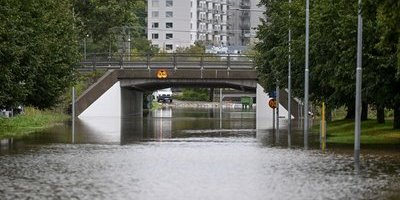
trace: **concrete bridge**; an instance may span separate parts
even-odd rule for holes
[[[80,71],[103,69],[107,69],[107,72],[94,84],[85,91],[76,101],[76,116],[85,116],[85,112],[94,104],[102,98],[108,96],[109,100],[119,103],[120,107],[109,108],[109,103],[103,103],[100,107],[105,110],[110,109],[116,109],[120,111],[119,115],[122,116],[139,114],[143,112],[143,99],[144,93],[170,87],[190,87],[213,88],[231,88],[247,92],[258,93],[264,89],[259,89],[257,73],[250,58],[245,56],[229,55],[218,56],[202,54],[200,55],[176,54],[166,54],[141,57],[137,55],[122,55],[111,57],[108,55],[94,54],[89,56],[81,64]],[[293,103],[292,107],[294,111],[292,115],[297,117],[297,104]],[[287,108],[287,99],[281,98],[281,105]],[[264,102],[260,107],[266,107],[267,103]],[[286,91],[282,89],[281,94],[285,95]],[[114,94],[109,94],[114,87]]]

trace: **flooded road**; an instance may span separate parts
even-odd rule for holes
[[[288,148],[286,130],[281,130],[279,134],[266,130],[255,130],[255,111],[223,110],[221,117],[218,109],[164,109],[146,113],[143,117],[121,118],[93,118],[77,121],[74,133],[69,125],[63,125],[23,139],[16,140],[2,140],[0,148],[0,199],[175,199],[297,199],[400,199],[400,153],[397,149],[383,150],[362,150],[362,157],[360,165],[355,167],[351,148],[329,148],[325,154],[319,150],[318,135],[310,135],[310,149],[304,150],[301,130],[292,132],[292,146]]]

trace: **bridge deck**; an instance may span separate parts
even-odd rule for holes
[[[80,70],[94,70],[98,68],[115,69],[157,69],[161,68],[172,69],[244,69],[250,69],[254,68],[251,57],[244,55],[229,55],[231,54],[223,55],[197,54],[180,54],[174,53],[172,54],[157,54],[153,55],[147,54],[148,55],[138,54],[115,54],[111,55],[107,54],[88,54],[84,60],[80,64]]]

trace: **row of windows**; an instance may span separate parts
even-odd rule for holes
[[[173,50],[173,44],[166,44],[165,46],[165,50]],[[154,44],[151,46],[158,48],[159,48],[159,45],[158,44]]]
[[[165,2],[165,6],[168,7],[172,7],[173,5],[173,0],[166,0]],[[159,0],[152,0],[152,7],[159,7]]]
[[[173,16],[173,12],[171,11],[166,11],[165,13],[165,17],[168,18],[172,18]],[[152,11],[152,17],[154,18],[158,18],[159,16],[159,11]]]
[[[173,23],[171,22],[166,22],[165,25],[166,28],[173,28]],[[159,28],[159,22],[153,22],[152,24],[152,28]]]
[[[203,40],[204,40],[208,37],[207,36],[215,39],[222,40],[226,40],[227,36],[216,35],[200,34],[198,35],[198,39]],[[159,33],[152,33],[152,39],[156,40],[159,39]],[[165,35],[167,40],[169,39],[173,39],[173,35],[172,33],[168,33]],[[191,36],[191,41],[194,38],[193,35],[189,35]]]
[[[173,39],[173,34],[171,33],[166,33],[165,37],[167,38],[165,39]],[[159,39],[159,34],[157,33],[153,33],[152,35],[152,39]]]

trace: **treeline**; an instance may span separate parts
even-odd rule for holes
[[[343,106],[347,107],[348,113],[346,118],[354,118],[355,101],[357,28],[357,20],[358,8],[357,1],[337,0],[310,0],[310,53],[309,57],[310,79],[310,99],[316,104],[325,101],[329,110]],[[363,60],[362,89],[363,119],[367,119],[368,106],[373,106],[377,111],[378,122],[384,123],[384,108],[394,109],[394,128],[400,130],[400,1],[384,0],[363,0],[362,10],[363,22]],[[294,95],[300,98],[304,97],[305,35],[305,0],[298,1],[294,0],[290,3],[286,0],[262,0],[261,4],[266,6],[266,19],[259,27],[256,60],[262,84],[268,90],[273,90],[278,83],[282,87],[288,88],[288,57],[289,53],[288,34],[289,27],[291,31],[291,50],[292,74],[291,78]]]
[[[110,52],[118,51],[119,41],[128,35],[138,39],[132,41],[132,46],[141,46],[137,49],[151,48],[145,37],[146,0],[127,0],[123,1],[113,0],[60,0],[56,1],[50,0],[1,0],[0,6],[0,107],[12,108],[21,105],[28,105],[40,108],[48,108],[56,105],[62,95],[74,82],[76,78],[75,74],[76,66],[83,56],[83,45],[89,50]]]

